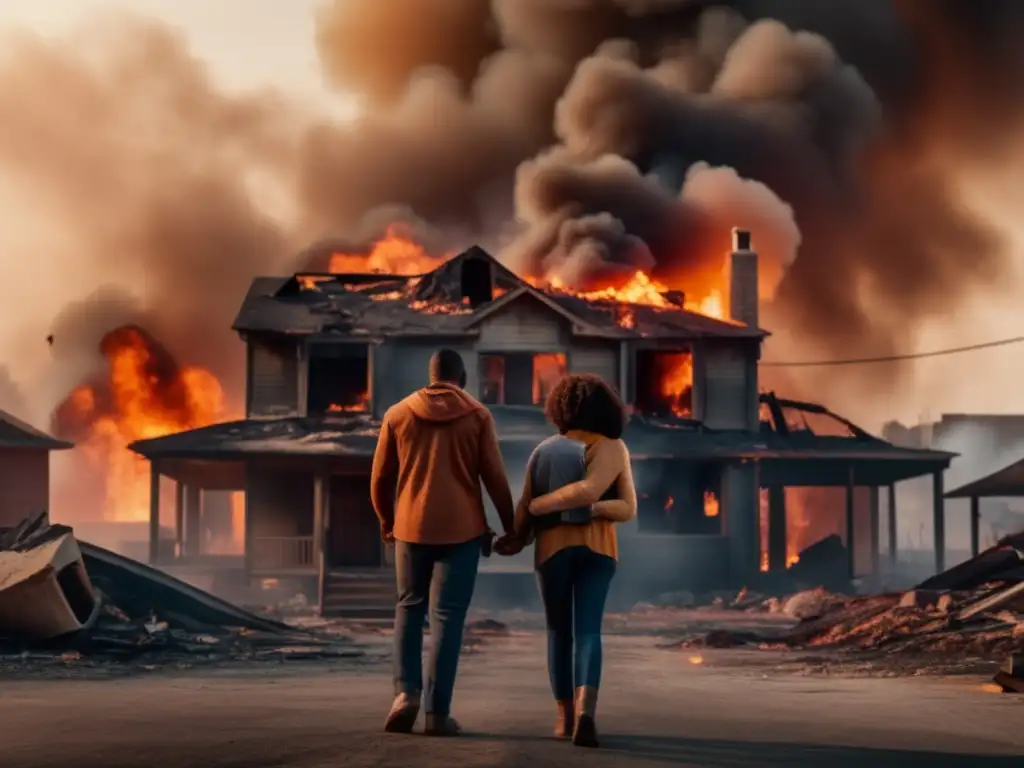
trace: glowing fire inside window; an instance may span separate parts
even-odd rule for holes
[[[538,405],[543,404],[555,385],[567,372],[567,357],[561,353],[506,353],[502,354],[485,354],[480,356],[480,398],[483,403],[494,405]]]
[[[684,418],[693,417],[693,388],[694,378],[692,353],[687,350],[672,351],[650,350],[640,350],[636,358],[636,407],[642,412],[654,415],[673,416]]]
[[[311,345],[308,372],[307,408],[309,413],[365,413],[369,407],[369,365],[368,346],[359,344],[328,344]]]

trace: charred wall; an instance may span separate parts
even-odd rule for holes
[[[296,415],[300,411],[299,364],[299,347],[294,340],[275,337],[251,337],[247,340],[247,417]]]

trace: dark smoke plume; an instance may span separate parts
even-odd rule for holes
[[[661,275],[717,270],[729,226],[747,224],[781,279],[774,304],[775,329],[849,353],[903,347],[920,318],[999,278],[1003,266],[1000,240],[956,197],[959,174],[995,163],[1017,134],[1024,4],[1001,0],[971,3],[906,0],[739,0],[719,3],[678,0],[335,0],[319,16],[316,45],[331,83],[365,101],[365,117],[349,124],[318,118],[272,94],[237,96],[218,92],[177,34],[150,21],[104,18],[77,33],[74,45],[17,37],[7,42],[0,66],[0,167],[26,205],[58,231],[80,301],[58,315],[54,328],[27,328],[26,338],[43,338],[53,329],[58,362],[123,322],[141,323],[186,363],[211,366],[230,392],[240,392],[240,360],[229,323],[252,275],[287,270],[308,243],[336,236],[363,246],[394,217],[444,243],[506,245],[506,257],[554,269],[580,281],[652,264]]]

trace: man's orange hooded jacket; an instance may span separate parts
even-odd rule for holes
[[[374,458],[371,481],[371,501],[384,529],[391,528],[396,539],[404,542],[436,545],[461,543],[483,536],[488,530],[481,490],[481,480],[496,507],[506,531],[512,530],[514,513],[512,497],[500,454],[493,417],[484,406],[456,385],[438,383],[419,390],[390,408],[384,417]]]

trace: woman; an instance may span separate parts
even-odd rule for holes
[[[516,510],[516,530],[524,542],[536,535],[535,562],[548,631],[549,675],[558,710],[555,735],[581,746],[598,747],[595,716],[602,661],[601,630],[606,599],[616,569],[618,552],[615,525],[635,518],[637,504],[628,451],[621,438],[625,424],[625,407],[616,392],[599,377],[591,375],[569,375],[556,384],[546,403],[545,412],[560,434],[538,445],[528,463],[523,495]]]

